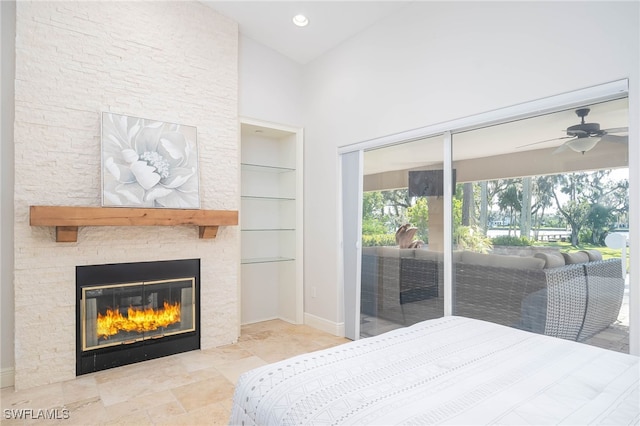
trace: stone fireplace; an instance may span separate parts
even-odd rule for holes
[[[76,269],[76,374],[79,375],[192,350],[200,349],[200,259],[79,266]]]
[[[101,113],[105,111],[197,127],[201,210],[239,210],[238,93],[238,25],[200,2],[16,2],[15,100],[14,271],[15,304],[14,381],[17,390],[74,379],[77,373],[77,306],[76,272],[78,267],[112,264],[156,262],[172,259],[200,259],[200,280],[196,284],[196,296],[200,302],[200,349],[208,349],[235,342],[239,332],[238,282],[240,233],[236,226],[220,226],[215,239],[199,239],[198,225],[160,226],[79,226],[76,242],[56,242],[55,226],[30,226],[29,206],[66,206],[101,207]],[[158,302],[142,300],[143,296],[124,295],[117,301],[121,308],[138,300],[145,308],[164,309],[165,288],[157,292]],[[133,348],[163,339],[120,334],[123,344],[110,346]],[[97,286],[136,281],[157,281],[168,278],[151,277],[93,283]],[[86,291],[85,296],[97,295],[100,288]]]

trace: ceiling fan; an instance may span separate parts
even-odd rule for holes
[[[585,118],[590,112],[590,108],[580,108],[575,111],[576,115],[581,119],[581,123],[568,127],[565,132],[567,136],[540,141],[533,143],[520,146],[518,148],[524,147],[557,140],[569,139],[552,152],[556,154],[570,149],[576,152],[584,153],[594,148],[596,144],[602,141],[621,143],[628,143],[628,136],[615,135],[617,133],[623,133],[628,132],[628,127],[600,129],[600,123],[589,123],[585,122]]]

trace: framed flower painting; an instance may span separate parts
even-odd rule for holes
[[[189,209],[200,209],[197,133],[196,127],[110,113],[102,112],[102,205],[113,207],[174,208]]]

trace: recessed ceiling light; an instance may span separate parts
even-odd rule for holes
[[[298,14],[292,18],[293,23],[297,26],[302,27],[308,25],[309,21],[307,17],[301,14]]]

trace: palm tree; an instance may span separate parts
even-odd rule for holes
[[[515,180],[508,180],[508,185],[506,189],[498,194],[498,206],[502,212],[508,212],[510,220],[508,235],[510,236],[516,221],[516,213],[522,210],[522,206],[521,202],[522,196],[522,191],[518,190]]]
[[[531,229],[532,221],[531,207],[532,197],[532,177],[524,177],[522,180],[522,203],[521,207],[520,228],[520,236],[523,237],[529,238]]]
[[[553,205],[553,189],[557,178],[553,175],[549,175],[545,176],[539,176],[535,178],[534,184],[532,190],[532,196],[535,200],[531,207],[532,215],[532,223],[534,231],[534,238],[538,240],[539,231],[543,221],[545,210]]]
[[[560,202],[555,186],[552,192],[558,210],[565,218],[571,229],[571,244],[576,247],[579,242],[579,233],[582,228],[587,222],[589,213],[591,206],[587,199],[582,195],[585,188],[586,173],[572,173],[557,176],[558,182],[561,186],[560,191],[568,196],[568,201],[563,204]]]

